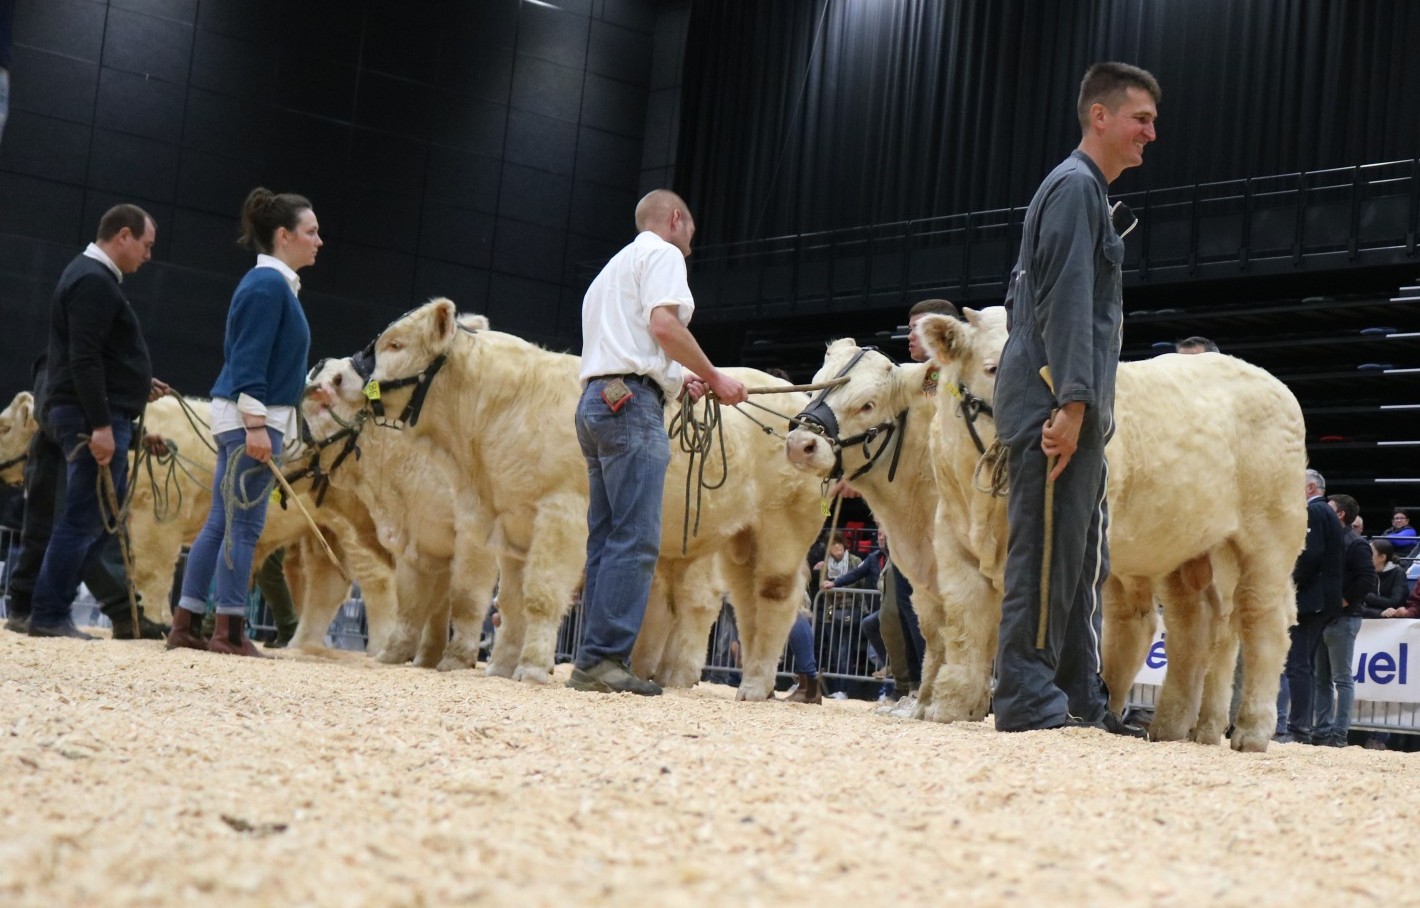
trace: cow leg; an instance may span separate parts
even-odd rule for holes
[[[158,524],[150,512],[139,511],[135,495],[135,505],[130,517],[128,530],[132,563],[131,581],[142,598],[144,614],[151,620],[164,623],[171,622],[171,608],[170,601],[176,565],[182,546],[182,525],[176,520]]]
[[[508,556],[500,559],[502,569],[499,583],[498,604],[500,623],[486,671],[489,676],[512,678],[522,651],[526,627],[526,615],[523,598],[524,562],[519,558]]]
[[[413,659],[415,666],[423,668],[433,668],[439,665],[443,657],[449,641],[450,589],[450,574],[446,561],[441,568],[434,568],[431,559],[424,562],[427,566],[422,572],[426,580],[420,590],[422,620],[420,624],[418,642]]]
[[[715,588],[713,576],[714,556],[706,556],[688,565],[681,573],[672,591],[674,617],[655,678],[663,687],[690,688],[700,681],[707,655],[709,634],[720,611],[722,600]]]
[[[430,609],[425,565],[412,558],[399,558],[395,567],[395,580],[397,611],[393,628],[386,638],[383,646],[373,652],[378,661],[388,664],[402,664],[410,661],[415,657]]]
[[[672,626],[677,620],[673,590],[683,571],[683,562],[662,558],[658,563],[653,579],[642,624],[632,651],[630,663],[634,674],[644,679],[655,679],[663,687],[668,686],[662,677],[667,644],[672,632]]]
[[[1103,621],[1101,639],[1101,675],[1109,691],[1109,709],[1118,716],[1124,711],[1128,694],[1153,642],[1157,626],[1157,612],[1154,602],[1152,585],[1145,579],[1134,577],[1123,578],[1111,576],[1106,582],[1103,593]]]
[[[1240,578],[1234,598],[1239,639],[1243,654],[1243,696],[1231,741],[1233,750],[1264,753],[1275,731],[1278,686],[1290,643],[1288,628],[1295,620],[1295,589],[1291,582],[1290,567],[1294,558],[1283,552],[1248,551],[1239,555]]]
[[[493,587],[498,578],[498,564],[489,551],[480,546],[473,551],[457,543],[473,537],[470,533],[461,529],[456,544],[451,574],[449,597],[450,604],[449,617],[453,632],[442,661],[437,665],[440,671],[476,667],[484,622],[487,614]]]
[[[1238,577],[1236,554],[1230,546],[1214,549],[1212,556],[1212,582],[1203,591],[1211,624],[1210,647],[1199,716],[1190,737],[1199,744],[1218,745],[1229,724],[1234,678],[1237,663],[1238,641],[1234,602]]]
[[[797,556],[792,565],[757,565],[753,559],[741,565],[725,558],[723,565],[730,587],[740,639],[742,667],[741,683],[737,693],[737,700],[765,700],[773,696],[778,663],[803,598],[805,579]]]
[[[386,644],[398,619],[398,601],[393,563],[386,553],[376,550],[357,538],[352,538],[351,543],[343,546],[343,561],[354,580],[359,583],[365,610],[368,633],[367,652],[379,652]],[[331,534],[327,531],[327,539]]]
[[[325,638],[338,607],[349,591],[349,585],[312,540],[302,540],[288,544],[286,567],[288,571],[288,584],[294,579],[293,591],[300,621],[289,645],[292,649],[325,649]],[[260,563],[279,546],[259,542],[253,563]]]
[[[1000,622],[1000,596],[987,577],[977,569],[978,560],[965,550],[945,527],[937,531],[937,591],[914,592],[913,603],[917,609],[926,648],[924,655],[922,694],[914,711],[914,717],[937,722],[978,721],[985,717],[989,707],[991,674]]]
[[[1187,739],[1198,717],[1211,640],[1209,612],[1201,593],[1189,588],[1180,577],[1177,571],[1165,577],[1160,584],[1158,591],[1164,604],[1164,618],[1167,636],[1168,670],[1159,697],[1154,719],[1149,728],[1149,739],[1157,741],[1175,741]]]
[[[550,683],[559,626],[583,573],[587,541],[586,498],[574,495],[555,495],[541,502],[533,524],[532,537],[524,570],[523,591],[527,620],[519,662],[513,674],[514,679],[542,684]]]

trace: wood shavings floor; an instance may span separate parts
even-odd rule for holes
[[[1420,869],[1411,842],[1420,807],[1410,754],[1276,744],[1263,756],[1186,744],[1149,744],[1085,730],[1002,735],[983,724],[943,726],[878,717],[853,700],[816,707],[735,703],[732,689],[708,684],[656,698],[612,697],[524,685],[471,672],[444,674],[344,657],[286,654],[266,662],[165,649],[157,642],[40,640],[0,633],[0,903],[9,906],[128,906],[759,905],[1159,906],[1293,904],[1397,905],[1420,899]]]

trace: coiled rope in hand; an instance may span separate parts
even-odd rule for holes
[[[676,403],[677,409],[670,422],[668,436],[679,441],[681,450],[689,455],[685,487],[685,505],[683,521],[682,555],[687,553],[689,535],[698,533],[701,504],[704,492],[722,487],[728,479],[728,467],[719,399],[712,391],[707,391],[700,400],[705,405],[703,418],[696,417],[696,402],[683,393]],[[846,376],[826,382],[804,385],[770,386],[746,388],[747,395],[774,394],[815,391],[838,386],[846,382]],[[719,480],[706,481],[707,464],[717,441],[719,446],[721,466]],[[734,409],[759,426],[768,434],[783,438],[782,433],[735,405]],[[748,400],[744,403],[780,417],[792,424],[804,424],[795,416],[786,415]],[[691,527],[692,487],[694,491],[695,521],[693,531]]]

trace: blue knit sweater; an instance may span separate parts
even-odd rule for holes
[[[224,344],[224,366],[211,391],[211,396],[236,401],[243,392],[267,406],[294,406],[299,404],[305,381],[310,341],[308,322],[297,298],[281,273],[273,268],[256,266],[246,274],[235,291],[228,314]]]

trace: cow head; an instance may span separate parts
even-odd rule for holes
[[[29,391],[21,391],[0,414],[0,480],[7,484],[17,485],[22,481],[23,461],[31,439],[39,428],[34,416],[34,397]]]
[[[839,466],[850,474],[867,462],[869,456],[856,447],[838,450],[837,440],[854,438],[892,421],[907,404],[897,366],[886,356],[871,348],[861,348],[851,339],[839,339],[828,346],[824,364],[814,378],[814,384],[840,380],[840,384],[817,393],[805,414],[819,413],[818,426],[795,425],[786,438],[786,456],[793,465],[826,478],[831,476]],[[867,451],[876,449],[871,442]]]
[[[1005,307],[991,307],[978,311],[967,308],[962,309],[963,320],[948,316],[932,314],[921,318],[914,327],[914,334],[940,371],[938,385],[958,398],[964,389],[989,404],[993,402],[995,375],[1007,335]]]
[[[438,356],[447,355],[459,330],[457,311],[453,302],[446,298],[436,298],[391,322],[372,344],[374,361],[371,379],[383,382],[395,381],[425,371]]]
[[[309,427],[312,440],[318,442],[335,436],[358,421],[367,402],[363,389],[365,383],[353,364],[353,357],[323,360],[310,373],[300,409]]]

